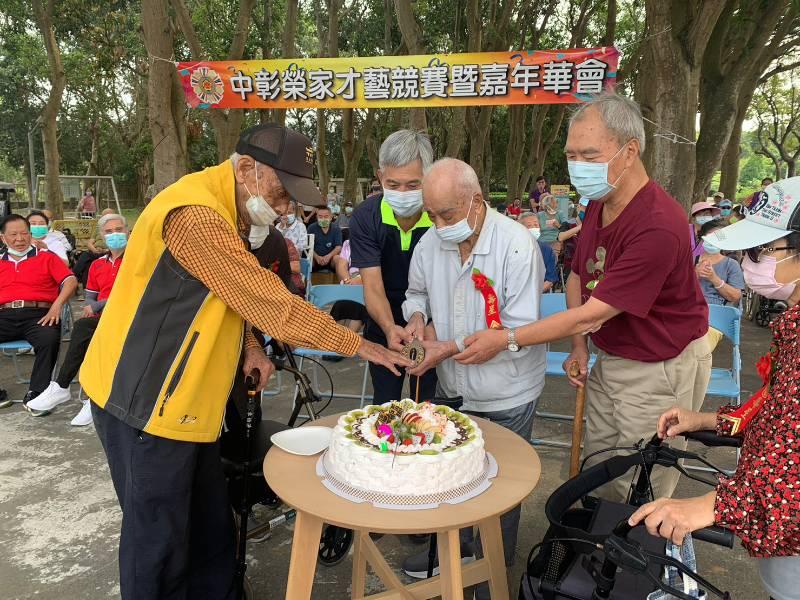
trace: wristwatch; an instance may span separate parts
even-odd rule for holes
[[[513,329],[508,329],[508,339],[507,350],[511,352],[519,352],[520,348],[516,340],[515,329],[511,328]]]

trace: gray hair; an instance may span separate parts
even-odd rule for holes
[[[383,169],[387,167],[401,167],[409,164],[417,160],[421,161],[424,173],[430,168],[433,161],[433,150],[429,138],[424,132],[404,129],[396,131],[387,137],[382,144],[379,151],[379,168]]]
[[[234,152],[229,157],[235,170],[236,166],[237,167],[239,160],[241,157],[240,153]]]
[[[102,231],[102,229],[109,221],[118,220],[122,222],[123,226],[127,228],[127,222],[124,216],[117,214],[108,214],[101,217],[98,221],[97,228],[98,226],[98,231]]]
[[[584,117],[587,109],[593,106],[598,112],[605,125],[621,146],[633,139],[639,140],[640,154],[645,151],[645,133],[643,119],[638,103],[627,97],[611,93],[605,93],[593,97],[574,112],[570,120],[570,126]]]
[[[518,220],[522,221],[520,220],[527,218],[532,218],[536,217],[538,221],[538,216],[535,212],[528,211],[526,212],[521,213]]]
[[[448,157],[440,159],[433,163],[426,172],[426,176],[435,170],[442,169],[446,169],[453,177],[453,182],[457,190],[457,195],[460,200],[470,200],[475,193],[482,193],[479,180],[474,170],[469,164],[458,159]]]

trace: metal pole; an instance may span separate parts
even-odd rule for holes
[[[28,154],[30,177],[30,190],[29,207],[33,210],[36,206],[36,179],[33,142],[33,133],[38,125],[38,120],[32,128],[28,130]]]

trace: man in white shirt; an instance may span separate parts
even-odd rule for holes
[[[544,266],[539,248],[526,228],[496,211],[489,211],[474,170],[463,161],[447,158],[436,162],[425,175],[423,182],[424,206],[435,226],[427,231],[415,249],[409,271],[409,285],[402,308],[407,321],[406,332],[422,341],[426,351],[425,362],[408,372],[417,376],[435,366],[439,380],[435,401],[461,402],[463,411],[482,417],[508,428],[526,439],[530,438],[535,407],[544,385],[547,349],[543,346],[520,349],[515,342],[514,328],[539,318],[539,305],[544,276]],[[508,349],[485,364],[465,367],[450,358],[463,349],[463,339],[490,326],[508,329]],[[519,506],[501,518],[506,563],[509,567],[513,562],[520,512]],[[425,577],[427,551],[406,560],[404,569],[410,576]],[[462,555],[469,555],[472,542],[472,529],[462,530]],[[476,599],[489,599],[489,588],[484,584],[476,589]]]
[[[281,234],[287,239],[292,241],[299,253],[301,253],[308,247],[308,237],[307,230],[301,219],[297,218],[297,207],[294,201],[290,201],[287,213],[281,216],[276,227]]]

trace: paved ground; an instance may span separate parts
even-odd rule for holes
[[[69,422],[80,406],[72,401],[47,418],[34,419],[18,405],[0,412],[0,557],[0,597],[5,599],[92,600],[118,597],[116,555],[120,514],[100,445],[92,428],[70,429]],[[565,479],[568,455],[563,450],[539,449],[544,471],[540,484],[524,505],[516,566],[509,573],[512,596],[516,595],[528,550],[543,537],[546,527],[542,505],[551,491]],[[754,566],[740,547],[732,551],[697,543],[701,572],[739,599],[764,599]],[[291,540],[291,526],[278,529],[269,541],[249,545],[249,575],[260,598],[283,598]],[[313,598],[349,599],[350,559],[333,568],[318,567]],[[743,334],[744,389],[752,391],[759,385],[752,364],[768,348],[769,332],[745,322]],[[545,409],[568,410],[574,396],[562,379],[548,380],[543,399]],[[328,365],[338,386],[355,391],[360,388],[361,367],[352,361]],[[399,565],[406,555],[419,549],[408,540],[388,536],[378,543],[393,565]],[[9,359],[0,362],[0,383],[14,398],[21,398],[26,388],[16,383]],[[282,394],[265,402],[265,415],[281,420],[289,417],[289,403],[286,389]],[[566,440],[569,433],[564,426],[539,423],[536,434]],[[677,494],[686,496],[703,492],[703,486],[690,481],[682,481]],[[715,355],[715,362],[724,367],[731,349],[722,345]],[[722,466],[732,464],[729,452],[717,451],[710,453]],[[338,401],[330,412],[352,409],[354,403]],[[23,369],[30,369],[31,357],[20,357]],[[373,577],[369,584],[376,592],[381,586]],[[266,509],[259,514],[263,519],[274,514]]]

